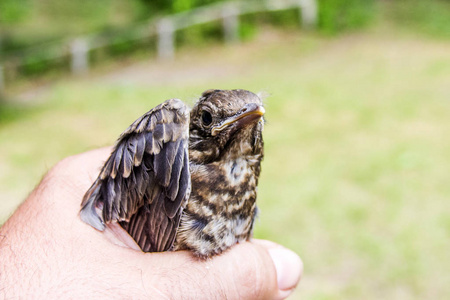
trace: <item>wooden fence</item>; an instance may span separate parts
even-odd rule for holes
[[[158,20],[149,21],[136,25],[133,31],[126,37],[129,41],[145,39],[157,36],[157,58],[162,59],[172,59],[175,54],[175,34],[177,30],[184,29],[192,26],[221,20],[225,42],[232,43],[239,41],[239,16],[258,12],[294,9],[298,9],[302,26],[307,29],[314,28],[317,22],[317,5],[316,0],[261,0],[257,1],[223,2],[164,17]],[[68,57],[70,61],[70,69],[73,74],[82,74],[88,72],[90,51],[113,44],[112,39],[103,37],[99,34],[91,34],[71,40],[66,40],[27,49],[22,53],[22,57],[39,51],[46,54],[40,57],[41,62],[52,61]],[[27,63],[23,59],[10,62],[0,62],[0,94],[4,91],[6,83],[6,68],[17,69]]]

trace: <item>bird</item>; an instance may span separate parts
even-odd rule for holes
[[[264,144],[262,135],[265,111],[261,97],[249,91],[241,89],[229,90],[209,89],[202,94],[190,110],[180,99],[169,99],[149,111],[135,121],[121,134],[98,176],[84,196],[81,205],[80,216],[83,221],[101,232],[109,225],[118,225],[128,233],[143,252],[156,252],[190,250],[196,257],[207,258],[220,254],[237,243],[249,240],[252,235],[254,222],[258,211],[256,203],[258,180],[260,175]]]

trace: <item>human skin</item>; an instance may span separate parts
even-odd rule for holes
[[[256,240],[238,244],[220,255],[204,260],[196,258],[188,251],[156,253],[145,253],[125,247],[109,236],[94,229],[80,220],[78,213],[83,195],[98,174],[99,169],[110,153],[111,148],[103,148],[66,158],[51,169],[25,201],[0,229],[0,298],[62,299],[67,298],[76,299],[84,297],[90,299],[223,299],[283,299],[292,293],[300,279],[303,268],[300,258],[293,252],[270,241]]]

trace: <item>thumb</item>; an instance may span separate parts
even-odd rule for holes
[[[150,263],[146,265],[152,268],[143,274],[153,277],[157,274],[157,278],[147,278],[144,282],[151,284],[154,290],[156,281],[160,296],[175,299],[185,298],[190,299],[214,299],[218,298],[235,299],[283,299],[289,296],[299,282],[303,267],[301,260],[294,252],[268,241],[256,240],[236,245],[221,255],[205,260],[196,259],[189,253],[184,251],[161,253],[159,258],[155,259],[154,253]]]

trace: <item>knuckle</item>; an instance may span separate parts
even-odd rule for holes
[[[70,156],[56,163],[48,172],[45,176],[44,178],[46,179],[53,180],[60,178],[64,175],[65,171],[66,170],[70,168],[72,164],[72,160]]]

